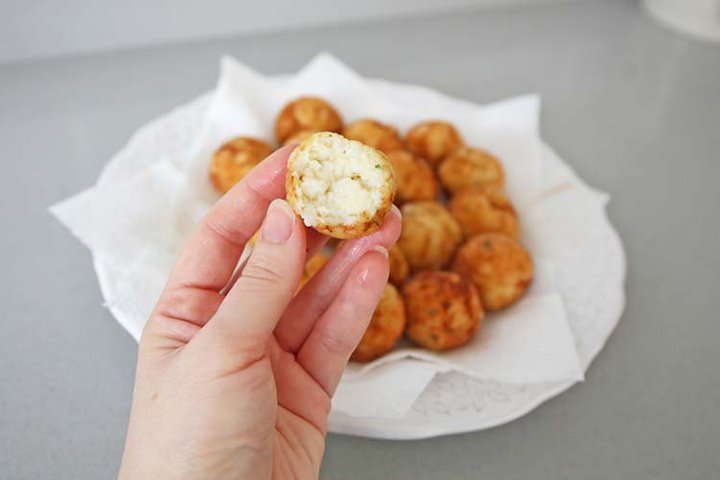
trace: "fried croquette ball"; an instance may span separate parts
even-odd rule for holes
[[[283,143],[283,146],[285,146],[296,143],[300,143],[316,132],[311,130],[300,130],[287,138]]]
[[[320,252],[318,252],[309,259],[305,265],[299,285],[298,290],[302,288],[327,262],[330,258],[328,256]]]
[[[476,188],[463,189],[453,196],[447,204],[447,208],[460,226],[465,237],[469,238],[477,234],[494,232],[501,233],[513,238],[517,239],[519,235],[519,223],[517,214],[505,193],[495,187]]]
[[[401,250],[397,245],[393,245],[389,251],[389,280],[396,285],[401,285],[409,274],[409,265],[404,255]]]
[[[278,115],[275,126],[275,132],[278,143],[284,143],[287,138],[303,130],[308,130],[314,132],[324,131],[339,132],[342,130],[342,121],[340,115],[329,103],[322,99],[315,97],[301,97],[291,102],[284,107]]]
[[[502,309],[516,302],[528,288],[533,278],[533,263],[529,254],[523,246],[516,240],[504,235],[496,233],[489,233],[475,236],[463,245],[459,250],[453,265],[453,270],[466,277],[472,281],[478,289],[484,307],[490,311]]]
[[[215,151],[209,169],[210,180],[220,193],[226,193],[248,173],[254,167],[273,152],[273,148],[264,141],[248,137],[237,137],[225,143]]]
[[[342,133],[348,139],[355,140],[382,151],[386,153],[403,148],[403,144],[395,128],[370,119],[360,119],[345,127]]]
[[[454,193],[466,188],[488,186],[502,187],[504,183],[504,172],[500,161],[488,152],[480,149],[464,147],[454,151],[447,156],[438,167],[438,175],[441,182],[447,191]]]
[[[348,140],[338,134],[329,132],[319,132],[311,136],[294,149],[288,161],[286,181],[286,197],[294,211],[303,218],[305,224],[328,236],[344,239],[363,236],[371,233],[379,228],[391,208],[397,186],[392,166],[382,152],[355,141]]]
[[[463,145],[462,139],[454,126],[447,122],[441,121],[429,121],[419,123],[410,129],[406,136],[405,142],[407,150],[427,160],[434,169],[446,155]]]
[[[431,167],[424,159],[420,158],[405,150],[396,150],[386,154],[393,167],[397,178],[398,186],[396,198],[396,202],[400,204],[407,202],[429,200],[437,200],[440,190],[438,182]]]
[[[412,342],[429,349],[440,350],[461,346],[473,338],[479,328],[484,315],[478,292],[473,284],[456,273],[444,271],[431,271],[419,274],[404,285],[402,292],[406,308],[407,321],[405,333]]]
[[[456,221],[442,205],[436,202],[427,201],[423,202],[406,203],[401,209],[402,215],[402,231],[397,244],[399,246],[413,271],[417,271],[443,268],[451,259],[462,240],[462,233],[460,227]]]
[[[386,353],[392,349],[402,335],[406,321],[403,300],[397,289],[391,284],[386,284],[381,297],[366,331],[351,357],[355,361],[368,361],[376,358]]]

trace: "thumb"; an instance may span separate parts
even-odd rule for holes
[[[221,348],[240,357],[252,356],[257,358],[244,358],[245,361],[252,361],[264,354],[265,345],[280,317],[292,299],[300,279],[305,257],[305,228],[285,200],[276,199],[270,205],[263,223],[260,236],[241,275],[231,289],[213,317],[197,336],[198,343],[211,342],[215,348]]]

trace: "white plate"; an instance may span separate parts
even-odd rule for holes
[[[624,306],[625,256],[618,235],[608,220],[605,209],[609,197],[586,185],[550,147],[544,146],[543,159],[543,184],[547,192],[547,202],[556,202],[548,215],[556,218],[554,224],[569,225],[576,235],[564,235],[561,230],[553,241],[553,258],[556,262],[557,288],[561,293],[582,366],[585,370],[602,347],[619,320]],[[332,411],[328,423],[331,432],[387,439],[416,439],[484,429],[503,424],[524,415],[546,400],[568,389],[573,382],[519,385],[511,385],[474,379],[459,373],[438,374],[405,417],[394,419],[351,416]],[[206,94],[152,122],[137,132],[125,148],[112,158],[101,174],[99,183],[118,181],[145,167],[153,160],[166,156],[173,157],[188,151],[202,124],[211,94]],[[422,87],[373,80],[372,85],[386,95],[399,99],[409,91],[427,96],[428,101],[437,101],[439,93]],[[97,258],[94,263],[101,287],[106,299],[115,280],[113,270]]]

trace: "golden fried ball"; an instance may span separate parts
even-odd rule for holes
[[[432,169],[428,163],[423,159],[405,150],[396,150],[387,154],[388,159],[393,166],[397,178],[398,186],[396,198],[396,202],[400,204],[413,201],[433,200],[437,200],[440,190],[438,182]]]
[[[275,132],[278,143],[282,144],[290,136],[304,130],[309,130],[314,132],[325,131],[340,132],[342,129],[342,121],[340,116],[336,110],[327,102],[321,98],[313,97],[301,97],[287,104],[281,111],[276,119]]]
[[[366,331],[351,357],[355,361],[369,361],[386,353],[392,349],[402,335],[405,324],[405,310],[402,298],[396,288],[391,284],[387,284],[384,289],[382,295]]]
[[[391,151],[403,148],[403,144],[396,129],[390,125],[386,125],[374,120],[368,119],[360,119],[345,127],[342,133],[348,139],[355,140],[387,153]]]
[[[409,274],[409,265],[404,255],[401,250],[397,245],[393,245],[389,250],[389,280],[396,285],[401,285]]]
[[[426,121],[418,124],[411,128],[407,134],[405,139],[406,147],[409,151],[427,160],[434,169],[446,155],[463,145],[462,139],[454,126],[447,122],[441,121]]]
[[[458,252],[453,266],[453,270],[470,279],[478,288],[483,305],[488,310],[499,310],[512,304],[520,298],[532,282],[533,276],[533,263],[529,254],[523,246],[516,240],[498,233],[488,233],[475,236],[463,245]]]
[[[329,257],[323,253],[318,252],[309,259],[305,265],[299,285],[298,290],[304,286],[327,262],[329,259]]]
[[[390,211],[397,187],[395,176],[391,165],[383,153],[356,141],[348,140],[339,134],[328,132],[320,132],[312,135],[294,149],[288,160],[286,182],[286,194],[288,202],[296,213],[301,216],[305,224],[323,234],[336,238],[346,239],[367,235],[379,229],[386,216]]]
[[[453,196],[447,204],[448,210],[457,221],[467,239],[477,234],[497,232],[517,239],[519,235],[519,223],[517,214],[505,193],[495,187],[489,187],[479,188],[475,187],[462,190]]]
[[[484,315],[478,292],[473,284],[456,273],[444,271],[431,271],[420,273],[403,286],[403,298],[405,302],[407,319],[406,334],[411,341],[427,349],[440,350],[457,347],[467,343],[477,333]]]
[[[504,172],[500,161],[488,152],[480,149],[464,147],[456,150],[448,155],[438,167],[438,176],[445,189],[453,193],[471,187],[491,186],[502,187],[504,183]]]
[[[430,201],[407,203],[401,208],[402,214],[402,231],[397,244],[401,249],[413,271],[417,271],[442,268],[449,262],[462,240],[462,233],[459,225],[449,212],[439,203]]]
[[[248,137],[237,137],[225,143],[214,153],[209,170],[210,179],[220,193],[226,193],[248,173],[254,167],[273,152],[273,148],[264,141]]]
[[[289,136],[283,143],[283,147],[294,143],[300,143],[316,132],[311,130],[301,130]]]

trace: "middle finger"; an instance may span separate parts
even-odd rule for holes
[[[350,240],[342,243],[330,260],[300,291],[291,302],[276,326],[274,334],[279,344],[287,351],[296,352],[303,343],[312,329],[317,319],[325,312],[344,284],[350,272],[359,259],[369,250],[376,245],[380,245],[388,249],[396,242],[401,230],[401,215],[398,209],[394,206],[379,231],[367,236]]]

